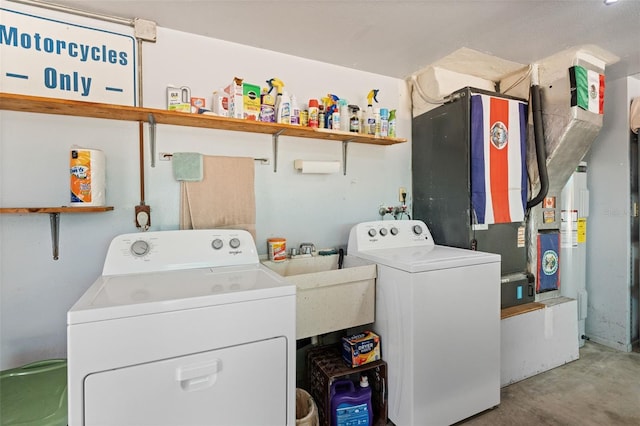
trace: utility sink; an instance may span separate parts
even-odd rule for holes
[[[261,262],[267,267],[282,276],[287,280],[296,284],[297,290],[296,337],[301,339],[374,322],[375,302],[375,281],[377,272],[375,264],[356,257],[344,256],[343,269],[338,269],[338,255],[318,255],[310,257],[300,257],[277,262],[269,261]]]

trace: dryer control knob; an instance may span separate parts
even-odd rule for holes
[[[371,228],[373,229],[369,229],[368,234],[370,237],[374,237],[377,233],[375,229]]]
[[[388,230],[385,228],[381,228],[379,231],[380,235],[382,236],[386,236],[388,234]]]
[[[233,249],[237,249],[240,245],[241,244],[239,239],[237,238],[232,238],[229,243],[229,244]]]
[[[131,245],[130,250],[133,255],[137,257],[141,257],[146,255],[149,252],[150,248],[149,244],[146,241],[142,240],[137,240]]]
[[[390,230],[391,234],[394,236],[398,234],[398,229],[396,227],[392,227]]]
[[[217,238],[213,240],[211,245],[213,249],[218,250],[222,248],[223,246],[224,245],[222,240],[218,238]]]
[[[423,231],[421,226],[419,225],[415,225],[414,224],[413,229],[414,234],[419,235],[421,235]]]

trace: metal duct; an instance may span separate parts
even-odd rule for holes
[[[536,240],[540,230],[551,231],[559,231],[561,218],[561,197],[562,190],[597,136],[602,126],[603,116],[582,109],[576,106],[571,107],[571,91],[568,67],[564,77],[541,86],[542,110],[548,181],[548,202],[534,207],[530,210],[527,226],[527,260],[529,272],[536,275],[537,265],[537,249]],[[528,171],[532,194],[540,191],[541,183],[537,168],[537,158],[534,144],[528,144]],[[578,57],[573,63],[604,75],[604,68]],[[542,298],[555,296],[558,291],[554,291]],[[529,140],[534,140],[530,130]]]

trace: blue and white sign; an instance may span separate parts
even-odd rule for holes
[[[0,92],[133,106],[136,106],[136,40],[131,36],[34,15],[0,7]]]

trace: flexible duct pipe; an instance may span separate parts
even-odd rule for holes
[[[549,185],[549,181],[546,163],[546,150],[544,138],[544,134],[541,101],[540,87],[536,84],[531,85],[531,99],[536,155],[538,167],[538,171],[540,180],[540,189],[537,195],[527,203],[527,210],[541,203],[548,193]]]

